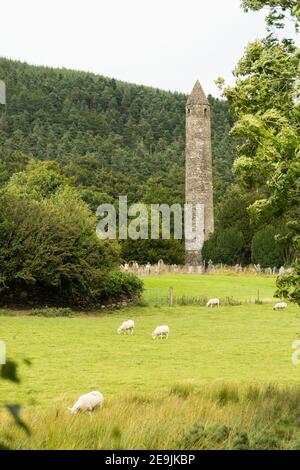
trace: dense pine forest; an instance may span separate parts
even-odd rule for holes
[[[120,195],[127,194],[130,201],[146,201],[153,196],[153,187],[156,187],[156,197],[161,197],[166,202],[183,202],[184,178],[185,111],[186,95],[167,92],[142,86],[133,85],[89,73],[32,66],[23,63],[0,59],[0,76],[7,84],[7,108],[2,114],[0,124],[0,137],[2,168],[1,175],[2,182],[11,173],[22,168],[30,158],[59,161],[65,174],[74,178],[76,185],[88,190],[90,198],[97,204],[97,200],[102,201],[104,195],[108,200],[115,199]],[[226,102],[210,97],[212,109],[212,129],[213,151],[217,198],[221,197],[220,186],[231,182],[231,167],[233,159],[233,144],[227,136],[234,120],[229,114]]]
[[[5,185],[14,173],[23,171],[31,160],[56,161],[63,175],[79,190],[83,199],[93,211],[103,202],[116,203],[119,195],[127,195],[129,202],[184,204],[184,183],[185,111],[186,95],[126,83],[90,73],[34,66],[2,58],[0,62],[0,78],[7,83],[7,106],[1,108],[0,123],[0,184]],[[212,145],[216,231],[222,235],[220,241],[213,240],[205,256],[219,263],[251,262],[251,245],[255,227],[250,226],[247,208],[257,195],[240,190],[235,184],[232,171],[236,142],[229,135],[235,119],[229,112],[227,101],[209,96],[212,113]],[[183,244],[175,240],[129,240],[121,244],[121,259],[154,262],[161,258],[170,263],[184,263],[184,253]],[[277,265],[282,263],[282,256],[275,258]],[[229,254],[224,252],[223,245],[228,246]]]

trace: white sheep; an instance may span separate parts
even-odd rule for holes
[[[152,334],[152,338],[155,339],[158,337],[160,337],[162,340],[163,337],[167,339],[170,331],[169,327],[166,325],[162,325],[157,327],[156,328]]]
[[[126,320],[128,321],[124,321],[121,326],[117,329],[117,333],[120,334],[124,333],[129,334],[133,334],[134,326],[135,325],[133,320]]]
[[[273,310],[279,310],[286,309],[287,307],[287,303],[285,302],[279,302],[278,304],[277,302],[273,308]]]
[[[213,298],[209,299],[206,305],[208,307],[215,307],[215,306],[219,307],[220,303],[220,299],[218,298]]]
[[[102,394],[97,391],[93,391],[81,396],[80,396],[73,406],[68,408],[71,412],[72,414],[76,414],[80,411],[86,411],[91,412],[97,407],[102,407],[104,403],[104,398]]]

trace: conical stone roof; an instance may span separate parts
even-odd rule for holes
[[[205,105],[209,105],[209,103],[200,83],[199,80],[197,80],[190,95],[189,96],[187,101],[187,105],[201,105],[199,104]]]

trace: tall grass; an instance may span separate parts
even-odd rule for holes
[[[73,315],[71,308],[57,308],[53,307],[49,308],[50,307],[46,307],[44,308],[36,308],[31,310],[29,314],[31,316],[39,316],[51,318],[60,317],[69,317]]]
[[[199,306],[206,307],[208,301],[208,297],[204,296],[190,296],[182,295],[184,296],[179,296],[174,298],[174,305],[185,306],[191,305],[195,305]],[[230,296],[231,297],[227,296],[228,297],[222,298],[220,300],[220,304],[223,306],[239,306],[243,304],[241,303],[250,303],[246,301],[243,302]]]
[[[131,393],[107,400],[103,408],[91,414],[70,415],[66,408],[71,402],[65,398],[48,410],[37,411],[33,408],[25,410],[22,416],[32,429],[30,436],[13,424],[3,410],[0,422],[0,441],[3,445],[16,449],[198,449],[300,449],[299,413],[300,409],[300,388],[279,388],[275,386],[240,386],[225,384],[206,385],[198,388],[188,383],[174,385],[169,391],[149,394]]]

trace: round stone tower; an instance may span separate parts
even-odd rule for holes
[[[192,228],[195,234],[195,239],[185,239],[186,262],[189,265],[200,265],[202,261],[201,251],[204,242],[214,230],[213,199],[212,172],[211,135],[211,127],[210,106],[208,101],[198,80],[187,100],[186,109],[186,179],[185,183],[186,195],[185,194],[186,203],[193,207]],[[196,221],[196,208],[197,204],[203,205],[203,210],[201,219],[199,224],[199,217]]]

